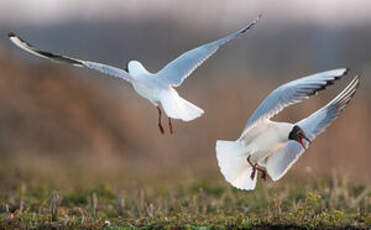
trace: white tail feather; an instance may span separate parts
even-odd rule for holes
[[[200,116],[205,112],[200,108],[187,101],[178,95],[178,93],[173,89],[172,89],[161,94],[161,103],[164,110],[168,117],[170,117],[176,119],[180,119],[184,121],[190,121],[195,119]]]
[[[252,167],[248,164],[246,156],[244,153],[244,148],[243,144],[239,141],[226,141],[218,140],[216,143],[216,152],[217,156],[218,164],[225,179],[235,187],[240,189],[251,190],[255,188],[257,180],[257,172],[255,175],[254,180],[251,179]]]

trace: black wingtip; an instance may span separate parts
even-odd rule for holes
[[[259,21],[262,16],[262,14],[259,14],[258,17],[256,17],[254,21],[249,24],[249,25],[239,32],[241,34],[245,33],[245,32],[254,27],[255,27],[255,26]]]
[[[357,75],[352,79],[356,79],[357,81],[356,89],[357,88],[359,87],[361,75],[359,74]]]
[[[350,68],[346,67],[347,68],[342,68],[345,69],[343,73],[340,75],[334,76],[334,79],[330,80],[328,80],[327,79],[326,84],[325,84],[314,90],[312,93],[308,94],[309,96],[316,95],[318,92],[323,90],[327,88],[327,86],[333,85],[335,81],[339,80],[340,79],[344,76],[347,75],[350,70]],[[358,76],[359,75],[355,76],[358,77]]]
[[[347,75],[350,70],[350,68],[348,67],[346,67],[344,72],[343,75]]]
[[[9,38],[17,36],[12,32],[9,32],[8,35]]]

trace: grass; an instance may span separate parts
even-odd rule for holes
[[[94,185],[73,185],[57,186],[52,183],[39,183],[29,179],[20,181],[0,187],[0,229],[125,229],[210,229],[251,228],[264,229],[268,228],[285,229],[289,228],[294,229],[371,229],[371,191],[370,186],[352,183],[344,179],[292,181],[286,181],[278,183],[258,183],[256,190],[248,192],[234,189],[222,180],[195,180],[180,182],[157,180],[142,184],[136,183],[123,186],[118,189],[111,183],[98,183]]]

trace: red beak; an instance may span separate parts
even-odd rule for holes
[[[304,149],[306,149],[306,148],[303,142],[303,138],[301,137],[299,137],[300,144],[301,144]]]
[[[310,139],[304,136],[305,137],[299,137],[299,140],[304,149],[306,149],[305,144],[304,146],[303,139],[304,139],[310,143],[311,145],[312,141]]]

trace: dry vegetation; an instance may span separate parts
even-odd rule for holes
[[[196,175],[180,176],[175,177],[154,175],[148,176],[138,175],[134,178],[124,176],[113,178],[106,174],[112,175],[112,171],[105,172],[106,180],[102,182],[100,173],[89,171],[90,175],[81,175],[76,178],[69,177],[68,183],[61,183],[65,178],[58,177],[58,173],[54,171],[56,178],[38,179],[33,178],[39,173],[21,170],[16,173],[11,169],[0,173],[9,177],[2,179],[3,183],[0,192],[2,203],[0,207],[0,228],[51,229],[57,228],[100,229],[128,229],[135,228],[148,229],[161,228],[172,229],[176,228],[183,229],[267,228],[274,227],[278,229],[344,229],[368,229],[371,225],[371,187],[351,182],[345,178],[339,178],[335,172],[329,181],[312,177],[302,180],[293,178],[277,183],[259,183],[255,191],[249,192],[241,191],[234,189],[219,178],[202,177],[196,179]],[[78,176],[82,172],[73,170],[73,174]]]

